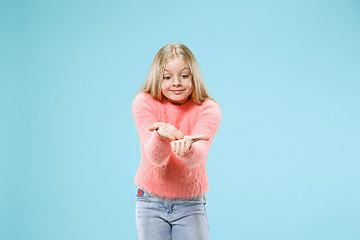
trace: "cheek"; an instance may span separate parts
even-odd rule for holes
[[[169,86],[168,82],[163,81],[162,85],[161,86],[161,91],[163,95],[167,95],[167,92],[170,86]]]
[[[161,85],[161,89],[162,91],[166,90],[167,87],[166,84],[167,86],[166,82],[163,81]]]
[[[192,92],[193,88],[194,85],[191,79],[188,84],[189,90],[190,88]]]

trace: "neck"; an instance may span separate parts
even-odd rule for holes
[[[177,105],[183,105],[189,101],[190,99],[190,95],[187,100],[184,102],[180,103],[174,102],[165,97],[166,101],[167,101],[172,104]]]

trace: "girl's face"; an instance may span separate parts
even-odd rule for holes
[[[176,104],[182,104],[186,102],[189,98],[189,97],[192,92],[193,88],[191,71],[188,65],[181,59],[176,57],[177,58],[172,59],[165,65],[164,76],[162,83],[161,88],[162,93],[169,102]]]

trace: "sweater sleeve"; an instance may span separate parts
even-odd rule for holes
[[[199,112],[193,127],[191,131],[190,135],[207,135],[210,139],[209,141],[205,141],[201,140],[194,143],[192,145],[189,152],[184,156],[179,158],[188,166],[191,167],[195,167],[200,165],[206,162],[209,149],[214,138],[221,121],[221,110],[218,104],[214,101],[210,99],[203,103],[205,105],[203,109]]]
[[[156,112],[155,100],[149,95],[145,93],[139,93],[135,98],[133,102],[132,109],[133,117],[138,130],[142,154],[150,161],[155,165],[161,166],[166,164],[169,159],[171,152],[170,140],[162,137],[155,131],[150,131],[149,128],[155,123],[161,121],[156,117],[155,110]]]

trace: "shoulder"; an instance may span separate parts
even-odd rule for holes
[[[147,102],[156,101],[149,93],[145,92],[141,92],[139,93],[135,96],[135,97],[133,101],[133,104],[141,103],[143,102]]]
[[[196,116],[196,118],[197,120],[214,122],[218,123],[216,125],[220,124],[222,116],[222,112],[220,107],[216,101],[210,98],[209,98],[205,100],[199,105],[197,105]]]
[[[220,115],[221,117],[221,109],[218,103],[214,100],[210,98],[204,100],[200,106],[200,111],[205,111],[209,113],[212,113],[216,115]]]
[[[135,97],[132,103],[132,108],[144,108],[156,105],[158,102],[157,100],[152,97],[149,93],[145,92],[139,92]]]

